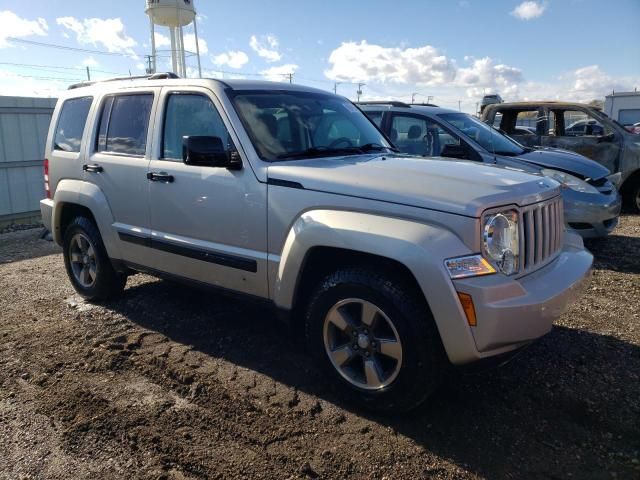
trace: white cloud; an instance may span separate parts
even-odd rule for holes
[[[170,37],[161,33],[156,31],[154,36],[157,49],[171,49],[171,42]],[[185,49],[187,52],[196,53],[195,34],[191,33],[186,33],[188,34],[184,34],[184,39]],[[206,55],[209,51],[207,42],[202,38],[198,38],[198,44],[200,48],[200,55]]]
[[[455,84],[463,87],[467,87],[467,96],[472,97],[476,97],[487,90],[494,91],[499,91],[504,95],[512,95],[517,93],[518,85],[524,81],[522,71],[518,68],[502,64],[495,64],[494,60],[488,57],[478,59],[467,57],[464,59],[472,62],[471,66],[458,69],[456,76]]]
[[[92,57],[87,57],[82,63],[83,66],[94,67],[95,67],[99,66],[99,62],[97,61]]]
[[[419,85],[438,85],[452,81],[455,77],[455,64],[431,45],[418,48],[381,47],[363,40],[359,43],[353,42],[346,42],[332,52],[329,58],[329,63],[333,66],[324,73],[329,78],[333,80],[357,82],[362,81],[394,82],[399,83],[413,83]]]
[[[195,33],[188,33],[183,36],[185,51],[195,53],[196,49]],[[199,51],[201,55],[206,55],[209,51],[207,42],[202,38],[198,38]]]
[[[85,19],[81,21],[73,17],[61,17],[56,20],[58,24],[75,33],[78,43],[104,47],[110,52],[122,52],[135,56],[133,49],[138,43],[126,34],[124,25],[120,18],[103,19],[97,18],[93,18]]]
[[[231,68],[238,69],[242,67],[248,63],[249,59],[246,53],[242,51],[229,51],[224,53],[214,56],[212,60],[215,65],[220,66],[228,66]]]
[[[511,15],[521,20],[528,21],[540,17],[544,13],[546,9],[546,5],[536,1],[528,0],[518,5],[511,13]]]
[[[6,38],[11,37],[27,37],[35,35],[40,36],[47,36],[48,28],[46,20],[42,18],[35,20],[29,20],[19,17],[10,10],[0,11],[0,49],[10,45]]]
[[[154,36],[155,40],[156,48],[160,49],[165,47],[169,47],[169,49],[171,45],[170,38],[166,36],[159,32],[155,32]]]
[[[264,35],[259,38],[255,35],[252,35],[250,39],[250,46],[257,54],[268,62],[276,62],[281,60],[282,56],[278,50],[279,43],[276,37],[272,35]]]
[[[280,82],[288,81],[288,74],[294,73],[298,70],[299,66],[295,64],[286,64],[277,66],[261,71],[260,74],[264,76],[267,80],[271,81]]]

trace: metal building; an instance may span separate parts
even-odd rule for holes
[[[0,97],[0,226],[15,222],[28,221],[39,217],[39,201],[44,198],[43,163],[46,138],[56,99],[16,97]]]

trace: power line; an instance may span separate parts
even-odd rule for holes
[[[67,70],[75,70],[73,71],[85,70],[85,67],[75,67],[55,66],[47,65],[27,64],[7,62],[0,62],[0,65],[23,67],[30,69],[46,71]],[[118,75],[125,75],[121,72],[115,72],[96,69],[90,67],[92,72],[111,74]]]
[[[99,50],[94,50],[48,43],[22,39],[11,37],[7,37],[7,40],[15,43],[19,43],[43,47],[86,53],[101,55],[116,56],[134,58],[140,57],[141,56],[135,53],[112,52]]]

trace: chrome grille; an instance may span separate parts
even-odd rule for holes
[[[520,251],[521,259],[521,266],[520,273],[526,273],[551,260],[561,250],[564,236],[564,218],[562,200],[560,196],[550,200],[525,207],[521,209],[521,247]]]

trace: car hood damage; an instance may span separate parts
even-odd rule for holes
[[[477,218],[488,208],[515,204],[526,205],[542,201],[560,194],[559,184],[551,179],[533,176],[518,170],[466,161],[437,158],[425,158],[391,154],[387,155],[362,155],[289,161],[270,165],[268,171],[269,182],[278,185],[290,184],[310,190],[393,203],[447,212]]]

